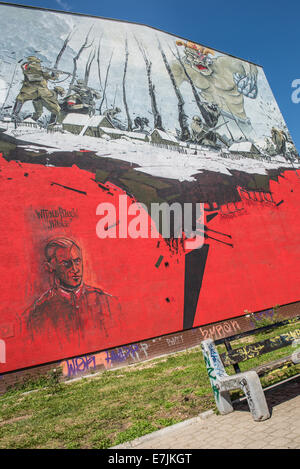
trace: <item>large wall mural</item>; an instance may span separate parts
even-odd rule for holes
[[[203,325],[299,300],[298,294],[300,253],[298,210],[300,199],[299,156],[261,67],[190,41],[142,25],[0,3],[0,178],[1,208],[0,270],[3,287],[1,291],[0,339],[5,346],[5,360],[1,360],[0,373],[97,351]],[[187,210],[191,210],[191,226],[171,223],[167,234],[152,208],[180,213],[179,222],[186,219]]]

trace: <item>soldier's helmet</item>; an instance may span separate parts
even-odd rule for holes
[[[35,56],[29,56],[28,58],[27,56],[27,61],[29,62],[33,62],[40,63],[41,61],[40,59]]]
[[[196,115],[194,116],[193,116],[192,120],[196,122],[202,122],[201,118],[197,115]]]

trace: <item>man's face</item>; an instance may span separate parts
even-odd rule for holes
[[[60,248],[56,249],[55,257],[51,261],[51,266],[55,274],[55,278],[59,281],[60,285],[68,289],[76,289],[81,285],[83,277],[83,273],[82,256],[80,251],[75,245],[71,248]]]

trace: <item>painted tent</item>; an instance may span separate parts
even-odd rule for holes
[[[0,3],[0,154],[1,202],[0,274],[2,281],[0,308],[0,338],[6,349],[6,356],[0,365],[0,373],[97,351],[203,325],[280,305],[298,301],[300,239],[297,212],[300,198],[299,157],[266,78],[262,67],[147,26],[112,20]],[[179,209],[183,219],[186,206],[194,214],[190,232],[172,226],[168,235],[153,218],[152,206]],[[185,243],[195,235],[199,244]]]

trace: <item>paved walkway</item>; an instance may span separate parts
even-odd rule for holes
[[[250,413],[246,402],[239,402],[234,405],[234,412],[221,416],[209,411],[197,417],[153,433],[124,444],[119,445],[113,448],[134,449],[300,449],[300,377],[298,377],[265,391],[266,398],[271,414],[271,418],[261,422],[255,422]]]

